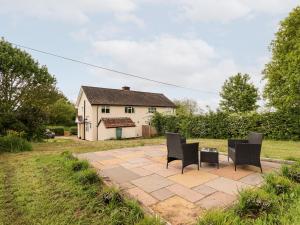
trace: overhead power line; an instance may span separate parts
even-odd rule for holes
[[[178,88],[180,88],[210,94],[219,94],[216,92],[209,91],[197,89],[179,85],[171,83],[161,81],[148,78],[148,77],[143,76],[125,72],[97,65],[79,60],[77,59],[71,58],[53,53],[41,50],[23,45],[14,43],[12,42],[8,42],[15,46],[33,51],[41,53],[65,60],[70,61],[81,64],[99,69],[104,70],[111,72],[120,74],[129,77],[137,78],[139,79],[161,84]]]

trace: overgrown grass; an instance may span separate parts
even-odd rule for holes
[[[116,190],[106,187],[96,175],[95,171],[85,166],[77,167],[70,166],[77,162],[78,164],[86,165],[66,154],[60,155],[42,155],[30,157],[23,154],[14,155],[10,154],[5,154],[0,160],[0,224],[6,225],[47,224],[55,224],[59,225],[68,224],[119,224],[130,225],[145,221],[145,225],[153,224],[146,221],[153,221],[153,218],[146,218],[142,210],[136,202],[125,198]]]
[[[295,171],[300,172],[300,164],[298,163],[291,167],[293,170],[288,170],[287,167],[282,167],[280,173],[271,173],[265,177],[265,183],[261,188],[249,189],[243,190],[240,194],[237,203],[229,209],[225,210],[217,210],[209,211],[198,221],[197,225],[205,225],[203,224],[216,225],[226,224],[235,225],[296,225],[300,224],[300,184],[294,178]]]

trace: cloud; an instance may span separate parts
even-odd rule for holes
[[[180,18],[185,18],[197,22],[221,22],[226,23],[242,18],[253,18],[255,15],[263,13],[264,14],[275,14],[286,13],[292,8],[299,4],[299,1],[293,0],[180,0],[178,2],[179,14]]]
[[[99,58],[104,63],[112,68],[131,73],[143,76],[160,81],[202,90],[204,92],[193,92],[194,98],[207,104],[212,101],[215,108],[219,91],[225,79],[239,71],[239,69],[233,59],[227,58],[219,54],[214,48],[204,41],[200,39],[189,39],[179,38],[168,35],[162,35],[153,39],[140,41],[124,40],[100,40],[94,42],[93,47]],[[180,98],[185,91],[175,88],[171,88],[146,81],[142,81],[135,79],[133,83],[130,79],[121,79],[117,76],[113,83],[122,81],[125,84],[133,84],[137,89],[141,90],[148,89],[169,90],[169,93],[173,93],[173,98]],[[107,73],[101,71],[97,73],[102,76],[106,76],[106,81],[114,78]],[[186,98],[192,93],[188,92]],[[181,94],[178,96],[179,90]]]
[[[70,1],[66,0],[49,0],[45,1],[35,0],[28,0],[24,1],[20,0],[0,0],[0,13],[10,15],[14,15],[18,16],[23,15],[41,19],[50,19],[54,20],[70,22],[75,23],[84,23],[90,20],[90,16],[95,14],[108,12],[116,16],[120,14],[128,18],[132,17],[131,22],[134,17],[132,13],[136,10],[137,6],[134,0],[74,0]]]

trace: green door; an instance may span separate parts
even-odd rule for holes
[[[120,140],[122,137],[122,128],[116,128],[116,139]]]

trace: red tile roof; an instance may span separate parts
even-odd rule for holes
[[[106,128],[110,128],[127,127],[135,127],[135,124],[130,118],[126,117],[120,117],[116,118],[101,118],[101,122],[102,120]]]

